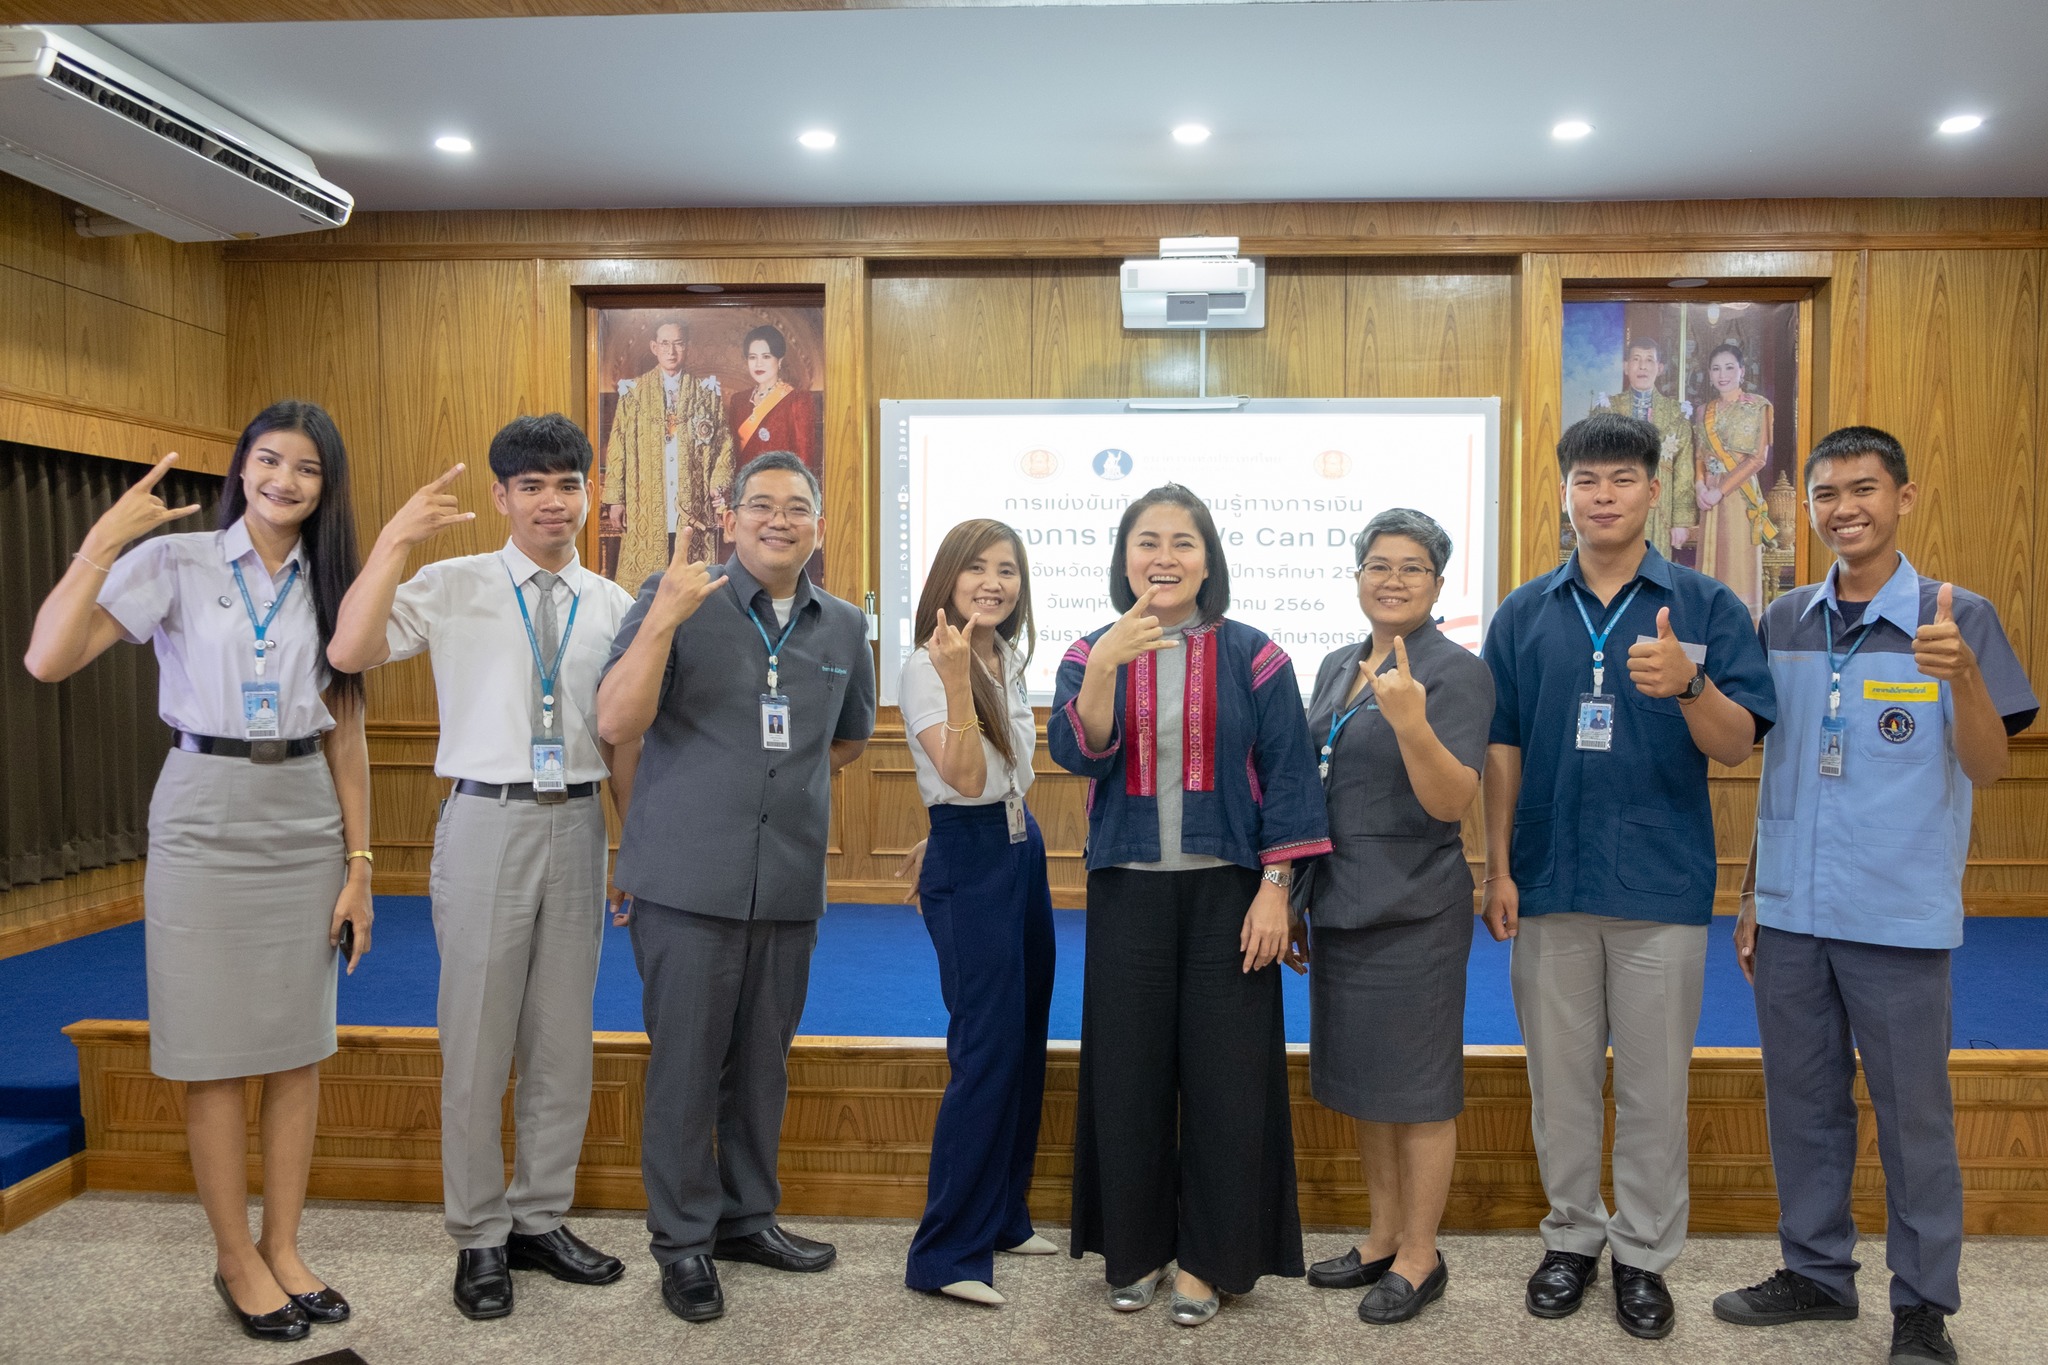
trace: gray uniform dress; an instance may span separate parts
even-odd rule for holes
[[[1457,822],[1436,820],[1416,800],[1393,729],[1364,693],[1332,746],[1325,788],[1333,852],[1309,869],[1296,903],[1307,908],[1313,934],[1311,972],[1311,1080],[1314,1097],[1325,1106],[1371,1122],[1406,1123],[1439,1121],[1457,1115],[1463,1106],[1462,1025],[1472,928],[1471,881]],[[1453,756],[1476,771],[1482,770],[1495,696],[1490,672],[1482,661],[1426,623],[1406,637],[1412,675],[1425,687],[1429,724]],[[1319,750],[1328,742],[1333,721],[1352,709],[1346,700],[1369,642],[1333,651],[1320,666],[1309,717],[1310,738]],[[1396,667],[1390,654],[1381,672]]]

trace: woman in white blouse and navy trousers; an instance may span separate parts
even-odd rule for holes
[[[346,944],[350,971],[370,943],[369,781],[360,677],[329,673],[324,649],[358,562],[344,445],[328,413],[311,403],[284,401],[263,410],[241,435],[226,476],[219,531],[154,536],[123,556],[129,542],[198,508],[167,509],[154,490],[177,456],[167,456],[99,518],[39,612],[26,662],[35,677],[54,682],[73,675],[115,643],[153,641],[160,667],[159,713],[176,735],[153,795],[144,900],[152,1070],[186,1086],[187,1136],[196,1185],[217,1242],[216,1290],[249,1336],[294,1341],[314,1323],[346,1320],[350,1305],[302,1262],[296,1245],[317,1123],[318,1063],[335,1051],[336,961]],[[252,1243],[246,1223],[246,1077],[263,1077],[261,1110],[264,1192],[262,1237]]]

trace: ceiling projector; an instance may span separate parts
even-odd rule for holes
[[[1234,237],[1161,238],[1159,258],[1125,260],[1120,269],[1120,289],[1125,329],[1256,329],[1264,327],[1265,308],[1262,259],[1238,256],[1239,239]]]

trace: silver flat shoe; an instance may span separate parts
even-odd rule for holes
[[[1135,1312],[1151,1306],[1167,1273],[1167,1268],[1163,1267],[1158,1271],[1127,1286],[1109,1288],[1107,1295],[1109,1304],[1115,1310],[1121,1312]]]
[[[1206,1323],[1218,1313],[1220,1305],[1220,1296],[1215,1293],[1201,1300],[1192,1299],[1176,1291],[1171,1295],[1170,1312],[1173,1321],[1180,1325],[1193,1327]]]

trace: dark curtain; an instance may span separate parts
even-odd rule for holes
[[[22,664],[40,603],[62,575],[91,524],[145,469],[140,465],[0,441],[0,747],[0,891],[144,856],[149,797],[169,744],[170,732],[157,716],[158,668],[151,648],[117,644],[74,677],[54,686],[35,681]],[[170,506],[199,503],[203,511],[171,524],[159,534],[212,528],[223,481],[216,476],[174,470],[157,488]]]

